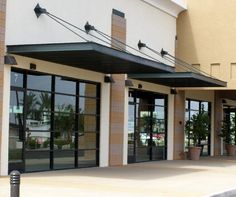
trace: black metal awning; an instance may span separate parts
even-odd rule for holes
[[[163,85],[173,87],[226,87],[227,83],[223,81],[213,78],[201,74],[189,72],[177,72],[175,73],[159,73],[133,74],[129,74],[128,77],[131,78],[140,80],[144,81]]]
[[[105,73],[115,74],[128,73],[167,73],[174,72],[174,68],[170,66],[138,56],[131,54],[118,50],[102,45],[92,42],[82,42],[78,43],[66,43],[44,44],[20,45],[7,45],[7,52],[9,53],[47,61],[66,65],[85,69]]]

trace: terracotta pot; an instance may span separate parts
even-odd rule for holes
[[[228,157],[229,156],[235,156],[236,154],[236,145],[234,145],[226,144],[226,149]]]
[[[189,147],[189,156],[190,160],[199,160],[201,151],[201,147]]]

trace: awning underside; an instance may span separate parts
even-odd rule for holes
[[[52,44],[44,44],[22,45],[11,45],[7,46],[7,53],[14,54],[37,59],[52,62],[75,67],[81,68],[98,72],[113,74],[128,73],[167,73],[174,72],[174,68],[170,66],[138,56],[133,55],[128,53],[117,50],[106,46],[91,42],[85,42],[83,43],[74,43]]]
[[[129,74],[128,77],[134,79],[140,80],[157,84],[159,84],[172,87],[226,87],[227,83],[223,81],[200,74],[196,73],[186,72],[178,72],[174,73],[170,73],[144,74]]]

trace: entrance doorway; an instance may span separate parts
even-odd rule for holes
[[[142,162],[146,161],[159,160],[165,160],[167,151],[167,96],[161,94],[150,92],[131,89],[129,92],[129,100],[128,135],[128,163]]]

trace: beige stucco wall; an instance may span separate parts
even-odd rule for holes
[[[225,1],[219,0],[187,0],[188,10],[181,13],[177,19],[177,35],[176,56],[192,64],[200,64],[200,69],[220,79],[228,82],[227,89],[236,89],[236,55],[235,57],[236,45],[232,43],[236,43],[236,20],[235,22],[236,14],[235,10],[236,4],[236,0],[229,0]]]

